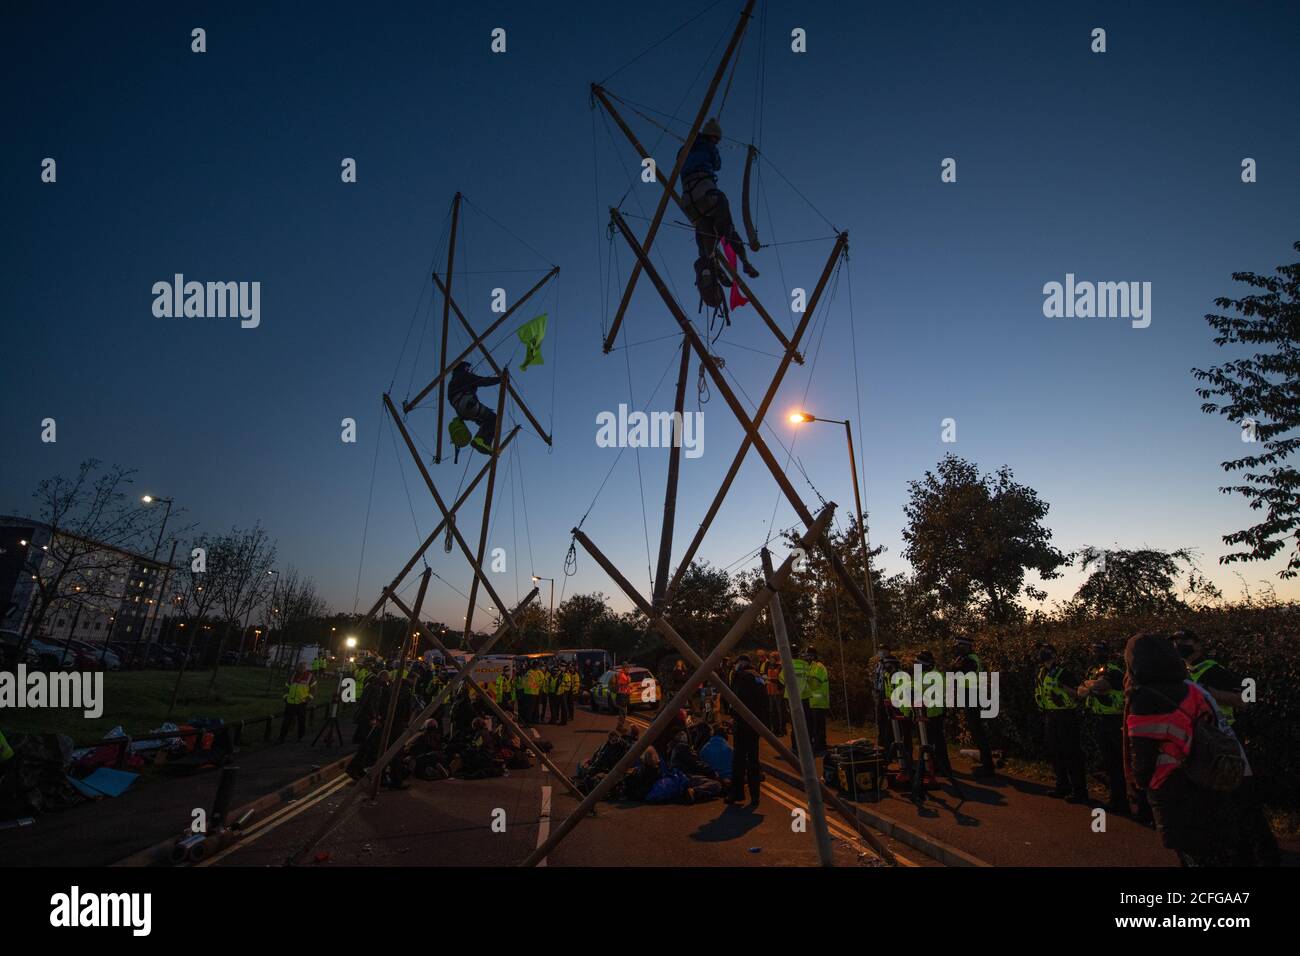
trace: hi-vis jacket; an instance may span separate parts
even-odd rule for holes
[[[797,689],[800,699],[810,699],[812,694],[807,677],[808,673],[808,662],[801,658],[795,658],[792,663],[795,674],[796,691]],[[786,685],[784,671],[782,671],[780,679],[782,686]],[[785,698],[790,699],[790,687],[785,687]]]

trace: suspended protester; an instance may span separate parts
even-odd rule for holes
[[[714,305],[713,296],[720,305],[721,295],[719,284],[722,273],[715,257],[722,242],[738,257],[746,276],[757,277],[760,273],[749,262],[745,247],[736,230],[727,197],[718,187],[717,174],[722,164],[718,145],[723,135],[717,118],[711,118],[705,123],[684,160],[681,173],[683,206],[695,229],[698,256],[695,265],[701,295],[708,304]]]
[[[455,367],[448,390],[448,400],[459,417],[461,424],[458,429],[454,420],[451,426],[453,441],[459,447],[467,442],[458,439],[457,431],[466,430],[465,421],[473,422],[479,427],[469,443],[477,450],[488,455],[492,454],[496,423],[496,413],[478,400],[477,393],[478,388],[501,384],[500,376],[475,376],[468,361],[462,361]]]

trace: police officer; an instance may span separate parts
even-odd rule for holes
[[[1105,641],[1096,641],[1089,645],[1089,663],[1088,678],[1077,690],[1078,697],[1083,700],[1109,788],[1108,811],[1127,815],[1130,811],[1126,791],[1122,749],[1123,745],[1124,671],[1113,659]]]
[[[784,695],[790,709],[798,706],[803,709],[805,717],[805,725],[811,728],[812,720],[810,703],[811,691],[808,678],[809,663],[805,656],[794,656],[792,662],[794,673],[794,696],[791,695],[791,688],[786,685],[786,676],[783,669],[779,680],[784,688]],[[792,725],[790,729],[791,749],[797,752],[797,743],[792,720]]]
[[[963,683],[966,693],[966,702],[961,708],[966,730],[979,752],[981,762],[972,769],[972,775],[979,777],[992,777],[996,773],[986,727],[978,705],[978,675],[982,668],[981,660],[973,648],[971,639],[963,634],[954,638],[954,658],[952,664],[953,670],[963,675]]]
[[[807,676],[809,688],[808,708],[811,717],[810,734],[812,748],[815,755],[820,756],[825,754],[827,750],[826,728],[830,702],[830,680],[826,666],[819,660],[815,647],[809,646],[804,655],[807,661]]]
[[[941,697],[937,703],[923,703],[921,712],[915,716],[924,720],[927,741],[933,751],[933,768],[935,773],[951,778],[952,772],[944,730],[944,708]],[[936,658],[927,648],[917,652],[916,661],[921,666],[922,674],[936,671]]]
[[[1064,798],[1071,803],[1088,803],[1088,797],[1083,754],[1080,743],[1077,698],[1078,680],[1058,662],[1056,649],[1051,644],[1039,644],[1040,667],[1035,679],[1035,700],[1044,720],[1044,736],[1049,758],[1055,774],[1056,784],[1050,795]]]

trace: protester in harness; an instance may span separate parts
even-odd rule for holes
[[[479,426],[469,444],[482,453],[491,455],[496,425],[496,415],[494,411],[481,403],[477,396],[477,388],[501,384],[500,376],[479,376],[474,374],[469,363],[463,360],[456,366],[452,375],[448,393],[449,402],[461,420],[461,430],[467,420]],[[453,420],[451,427],[453,442],[460,446],[466,443],[456,439],[457,425]]]
[[[697,283],[703,302],[714,309],[722,305],[721,285],[731,285],[714,257],[722,238],[738,258],[746,275],[752,278],[760,274],[748,260],[744,244],[737,233],[727,197],[718,187],[717,174],[721,167],[721,157],[717,146],[723,135],[718,120],[712,117],[703,125],[681,167],[683,205],[695,228],[695,238],[699,255],[695,263]]]

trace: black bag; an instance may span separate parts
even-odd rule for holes
[[[1201,694],[1210,705],[1215,718],[1213,722],[1202,719],[1195,722],[1190,751],[1182,766],[1186,778],[1195,786],[1203,790],[1225,793],[1235,791],[1241,784],[1247,770],[1247,762],[1241,745],[1233,732],[1220,726],[1221,715],[1216,702],[1196,683],[1187,681],[1193,692]]]

